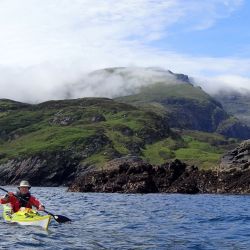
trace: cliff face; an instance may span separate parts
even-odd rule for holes
[[[175,127],[185,129],[197,130],[201,131],[210,132],[215,132],[221,122],[230,116],[223,110],[221,106],[216,103],[208,101],[202,102],[186,98],[171,98],[169,99],[164,99],[159,103],[164,106],[167,110],[167,115],[170,127]]]
[[[222,158],[221,160],[220,169],[226,171],[234,169],[241,170],[245,170],[250,168],[250,140],[245,140],[247,141],[243,141],[239,146],[225,154]]]
[[[249,90],[245,90],[244,93],[242,92],[237,91],[233,90],[224,90],[214,95],[214,98],[220,102],[223,106],[226,111],[231,114],[238,118],[239,120],[249,126],[250,126],[250,94]]]
[[[33,185],[38,186],[42,185],[45,186],[49,186],[68,185],[74,178],[77,171],[80,167],[79,162],[79,157],[73,155],[69,152],[55,152],[51,153],[45,153],[23,159],[15,159],[11,160],[4,164],[0,164],[0,181],[1,185],[18,184],[22,179],[29,180]]]
[[[229,119],[225,120],[222,121],[217,128],[216,132],[223,135],[227,137],[239,138],[240,139],[245,140],[250,138],[249,136],[250,132],[250,127],[241,122],[238,119],[231,117]]]
[[[234,118],[225,111],[220,103],[206,93],[199,87],[195,87],[191,84],[187,82],[180,82],[175,84],[165,83],[156,83],[146,87],[143,87],[138,94],[117,98],[119,101],[139,107],[143,107],[145,109],[152,110],[165,117],[167,120],[170,127],[203,131],[208,132],[216,132],[228,137],[232,137],[242,139],[246,139],[250,138],[250,128],[235,118]]]

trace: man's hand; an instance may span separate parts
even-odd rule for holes
[[[46,208],[42,205],[40,205],[38,209],[38,211],[44,211],[45,209]]]
[[[0,198],[0,204],[4,204],[8,202],[9,202],[10,197],[14,197],[15,196],[13,192],[8,192],[5,196],[1,197]]]
[[[14,195],[14,193],[12,192],[8,192],[8,196],[11,197],[15,196]]]

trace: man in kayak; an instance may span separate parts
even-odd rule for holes
[[[0,204],[3,204],[10,203],[12,209],[14,213],[18,211],[21,207],[32,208],[32,206],[36,207],[38,211],[43,211],[46,209],[45,208],[40,201],[30,194],[29,190],[31,187],[28,181],[21,181],[19,186],[18,189],[19,189],[15,194],[12,192],[8,192],[4,197],[0,198]]]

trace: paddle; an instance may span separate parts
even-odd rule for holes
[[[52,216],[58,223],[63,223],[72,221],[70,219],[64,216],[60,215],[55,215],[50,212],[49,212],[45,210],[43,210],[44,212]],[[27,201],[23,199],[22,198],[17,196],[18,195],[13,194],[15,197],[24,201]],[[5,189],[1,187],[0,188],[1,190],[7,193],[9,192]]]

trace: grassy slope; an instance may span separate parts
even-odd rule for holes
[[[21,136],[16,139],[5,142],[1,144],[0,148],[0,152],[4,154],[6,158],[18,157],[25,156],[31,156],[37,153],[41,152],[45,152],[58,150],[63,149],[68,147],[77,140],[80,139],[86,138],[94,134],[94,130],[85,130],[79,127],[68,127],[66,128],[57,126],[59,127],[45,127],[33,132],[28,133]]]
[[[122,97],[116,99],[122,102],[134,105],[141,108],[152,111],[167,118],[171,127],[176,127],[186,129],[190,129],[211,132],[215,131],[220,123],[228,117],[228,115],[223,109],[220,103],[218,102],[206,93],[199,87],[195,87],[192,85],[187,83],[177,84],[171,84],[157,83],[140,89],[140,93],[134,95]]]
[[[95,164],[100,166],[117,155],[121,155],[134,154],[130,145],[137,145],[141,151],[137,153],[150,162],[156,164],[160,164],[167,160],[177,158],[202,167],[206,168],[215,166],[222,153],[227,150],[226,146],[234,145],[222,136],[206,133],[191,131],[177,132],[182,136],[166,137],[156,139],[149,144],[145,144],[144,135],[140,132],[146,129],[148,134],[159,130],[160,117],[129,105],[116,102],[103,98],[84,98],[84,99],[57,101],[52,101],[36,105],[24,105],[19,103],[9,102],[7,108],[5,101],[0,114],[0,161],[3,162],[13,158],[21,158],[34,155],[43,152],[51,152],[61,150],[73,150],[79,153],[93,144],[88,140],[97,135],[104,135],[108,140],[108,142],[92,154],[87,157],[84,161],[91,164]],[[99,116],[104,117],[99,121],[94,123],[93,118]],[[124,133],[124,129],[132,132],[130,133]],[[67,125],[63,124],[64,121],[69,121]],[[1,99],[0,101],[0,111],[1,109]]]
[[[122,101],[128,103],[140,104],[143,103],[153,103],[156,101],[158,102],[164,99],[169,98],[181,98],[199,101],[199,102],[210,101],[212,98],[198,87],[194,87],[190,84],[187,84],[167,85],[163,83],[158,83],[151,85],[150,85],[146,87],[142,87],[139,94],[117,98],[117,100]]]
[[[85,99],[62,101],[57,101],[44,103],[27,107],[20,106],[19,110],[5,110],[5,115],[0,118],[0,138],[1,142],[0,147],[0,157],[2,162],[15,157],[21,157],[30,156],[38,153],[73,148],[77,151],[79,146],[82,150],[87,147],[86,140],[92,136],[100,134],[107,136],[111,143],[101,150],[89,158],[89,162],[94,163],[101,163],[109,159],[112,152],[116,152],[122,155],[130,154],[130,150],[126,142],[142,143],[143,138],[137,135],[142,127],[153,128],[157,130],[156,124],[158,121],[157,117],[128,105],[118,103],[108,99],[94,98],[83,98]],[[121,131],[125,129],[132,131],[132,135],[124,135]],[[104,118],[96,122],[92,119],[98,116]],[[64,121],[71,121],[66,125],[62,125]]]
[[[218,166],[219,160],[222,154],[227,151],[234,148],[239,141],[233,140],[226,140],[223,136],[216,134],[212,133],[208,133],[197,131],[181,131],[181,137],[177,139],[168,138],[146,146],[145,150],[143,151],[144,159],[148,161],[153,164],[161,164],[168,160],[172,160],[177,158],[186,162],[192,165],[195,165],[203,169],[213,169]]]

